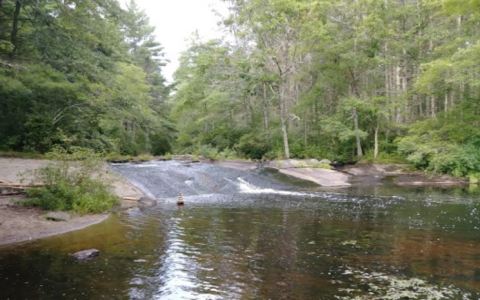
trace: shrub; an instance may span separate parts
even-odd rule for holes
[[[248,134],[241,137],[237,145],[236,145],[239,151],[248,158],[255,159],[260,159],[264,157],[268,152],[272,150],[271,146],[268,142],[267,136],[263,135],[257,135],[253,134]]]
[[[441,114],[437,119],[432,119],[419,122],[413,125],[406,136],[401,138],[397,139],[398,149],[400,153],[406,156],[407,160],[417,167],[438,173],[447,173],[458,177],[462,177],[480,172],[480,134],[478,130],[478,125],[480,121],[479,115],[475,113],[476,109],[468,109],[470,104],[468,102],[465,108],[460,107],[445,114]]]
[[[219,154],[219,159],[237,159],[238,157],[237,153],[233,150],[229,148],[224,148]]]
[[[143,162],[150,161],[154,159],[154,157],[150,154],[142,153],[144,154],[140,154],[135,157],[132,158],[132,161],[137,162]]]
[[[28,199],[24,202],[24,205],[40,207],[47,210],[74,211],[81,214],[92,213],[99,213],[104,212],[110,209],[117,203],[118,199],[109,190],[109,186],[100,178],[102,164],[98,156],[89,150],[76,148],[69,151],[62,149],[57,149],[53,152],[48,154],[49,157],[57,159],[47,166],[36,171],[35,176],[37,180],[41,181],[44,185],[43,187],[29,189],[27,192]]]
[[[209,145],[201,145],[199,149],[195,154],[199,155],[207,159],[215,160],[218,159],[219,155],[218,149]]]

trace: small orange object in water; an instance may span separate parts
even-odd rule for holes
[[[179,195],[177,199],[177,204],[178,206],[182,206],[184,205],[184,201],[183,194],[181,193],[179,193]]]

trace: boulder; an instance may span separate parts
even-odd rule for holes
[[[279,169],[280,173],[300,179],[310,181],[322,186],[331,187],[335,187],[350,186],[349,179],[349,175],[336,171],[327,169],[319,168],[293,168],[289,169]]]
[[[316,159],[310,159],[306,160],[309,165],[312,166],[318,165],[318,164],[322,162],[320,162]]]
[[[45,215],[45,219],[50,220],[48,221],[63,222],[61,221],[65,222],[70,220],[71,219],[71,215],[69,213],[56,211],[51,211],[53,212],[50,212]]]
[[[323,159],[319,161],[319,164],[331,165],[333,163],[329,160],[327,159]]]
[[[269,165],[274,168],[282,169],[287,168],[294,168],[299,166],[300,164],[298,160],[292,159],[288,159],[290,160],[277,160],[271,161]]]
[[[78,260],[82,261],[91,259],[100,255],[100,251],[92,248],[93,249],[89,249],[76,252],[72,254],[73,257]]]
[[[144,196],[140,198],[138,202],[139,206],[146,207],[151,207],[156,205],[157,203],[158,202],[154,199],[149,197]]]

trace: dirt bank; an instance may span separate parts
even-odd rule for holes
[[[81,216],[72,215],[69,220],[57,222],[47,220],[45,216],[46,212],[40,209],[24,207],[16,203],[22,201],[23,197],[13,196],[0,196],[0,245],[3,245],[42,238],[81,229],[101,222],[108,218],[108,214],[87,215]],[[49,163],[45,160],[23,159],[0,158],[0,183],[5,184],[11,184],[30,183],[34,177],[32,175],[34,170],[45,166]],[[105,164],[103,178],[112,184],[112,191],[121,198],[126,198],[130,200],[120,202],[122,207],[127,207],[136,205],[136,200],[143,196],[143,193],[121,176],[113,172]]]
[[[70,220],[60,222],[48,221],[45,217],[46,212],[37,208],[31,208],[19,206],[16,202],[22,201],[22,197],[0,197],[0,246],[3,245],[33,240],[81,229],[101,222],[108,218],[109,214],[103,214],[80,216],[72,216]]]

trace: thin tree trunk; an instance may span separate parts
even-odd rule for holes
[[[419,115],[422,117],[424,117],[423,103],[423,99],[419,101],[418,100],[419,110]],[[416,94],[415,97],[418,97]]]
[[[247,101],[248,108],[249,112],[251,125],[254,126],[255,122],[255,115],[254,110],[251,99],[251,96],[248,96]]]
[[[378,156],[379,150],[378,139],[378,135],[379,127],[378,122],[375,128],[374,135],[374,159],[376,160]]]
[[[287,125],[287,121],[283,116],[281,119],[281,127],[283,140],[284,148],[284,154],[286,159],[288,159],[290,158],[290,154],[288,136]]]
[[[308,143],[308,136],[307,119],[307,113],[305,110],[303,118],[304,127],[303,125],[304,133],[304,146],[307,147]]]
[[[431,111],[431,117],[435,118],[436,116],[436,98],[435,96],[431,96],[430,99],[431,103],[430,107]]]
[[[267,132],[268,134],[269,130],[269,113],[268,108],[269,110],[269,104],[267,98],[267,94],[266,83],[263,83],[263,114],[264,124],[264,128]]]
[[[16,53],[18,46],[18,37],[17,39],[18,31],[18,24],[21,7],[21,2],[22,1],[18,0],[15,3],[15,8],[13,18],[12,28],[11,35],[11,42],[13,46],[12,52],[11,53],[11,57],[14,57]]]
[[[444,111],[447,112],[448,112],[449,98],[449,94],[448,90],[445,94],[444,99]]]
[[[353,108],[352,113],[354,124],[355,135],[356,143],[357,155],[360,159],[363,155],[363,151],[362,149],[360,135],[358,121],[358,114],[356,108]]]
[[[285,86],[281,87],[280,88],[280,97],[279,101],[280,107],[280,114],[281,128],[283,140],[285,158],[288,159],[290,158],[289,142],[288,133],[288,122],[287,105],[286,101],[287,101],[285,93]],[[286,83],[282,83],[283,86]]]
[[[289,159],[290,157],[289,143],[288,134],[287,124],[288,122],[287,116],[285,114],[285,108],[283,108],[284,104],[281,104],[282,108],[280,109],[282,110],[281,115],[281,128],[283,140],[284,150],[284,154],[286,159]]]
[[[400,124],[401,122],[401,110],[399,104],[400,104],[399,100],[401,95],[402,87],[401,68],[400,64],[399,66],[398,64],[395,69],[396,77],[396,87],[395,85],[396,91],[396,100],[397,102],[395,108],[395,119],[397,124]]]

